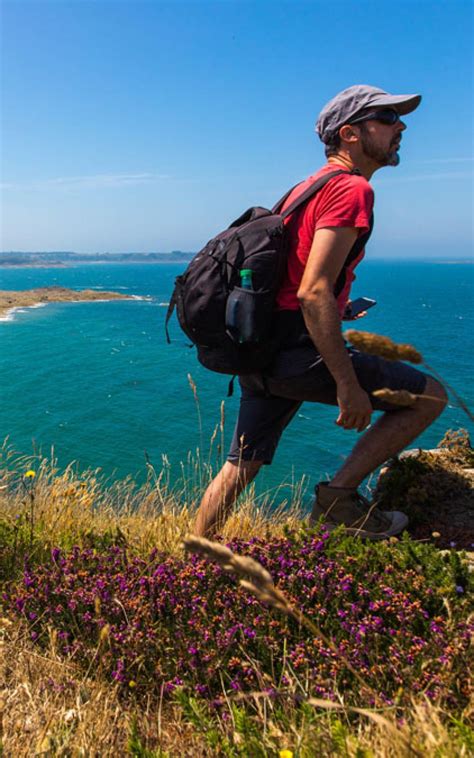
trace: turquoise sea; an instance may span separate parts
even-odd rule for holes
[[[1,424],[0,437],[7,438],[17,452],[50,454],[52,448],[61,468],[75,460],[81,469],[100,467],[106,477],[122,478],[129,474],[141,482],[146,474],[146,458],[159,473],[164,468],[173,481],[177,481],[198,448],[202,459],[218,466],[230,439],[238,403],[238,388],[233,398],[226,398],[228,378],[210,373],[198,365],[194,350],[189,348],[174,319],[171,346],[166,343],[163,324],[174,278],[184,266],[165,264],[136,265],[110,264],[60,268],[0,269],[0,289],[24,289],[49,285],[112,290],[139,296],[151,296],[151,300],[55,304],[13,312],[11,319],[0,322],[0,360]],[[431,364],[473,408],[472,364],[474,324],[474,267],[468,263],[457,264],[398,261],[367,261],[360,265],[351,296],[371,296],[379,302],[356,326],[414,344]],[[341,430],[334,424],[336,409],[306,403],[283,437],[273,464],[260,476],[259,491],[306,476],[309,486],[335,470],[355,442],[358,433]],[[466,427],[472,435],[474,428],[464,413],[452,401],[444,414],[417,442],[424,447],[435,446],[448,428]],[[223,434],[220,429],[222,414],[225,418]]]

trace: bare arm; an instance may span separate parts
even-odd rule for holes
[[[308,260],[298,293],[298,297],[309,333],[336,383],[339,409],[339,415],[335,423],[346,428],[361,431],[367,427],[370,422],[372,408],[368,395],[360,386],[345,347],[341,332],[341,321],[333,292],[336,281],[346,258],[357,237],[357,230],[353,228],[324,228],[316,231]]]

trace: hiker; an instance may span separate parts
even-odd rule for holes
[[[383,539],[400,533],[408,523],[406,515],[398,511],[382,512],[356,490],[370,473],[409,444],[439,416],[446,403],[446,392],[436,380],[407,364],[360,352],[345,345],[341,329],[356,265],[361,261],[372,227],[373,190],[369,182],[376,169],[398,165],[400,144],[406,125],[400,118],[417,109],[421,95],[393,95],[369,85],[355,85],[341,92],[323,107],[315,128],[326,149],[327,164],[293,190],[284,203],[287,208],[316,178],[341,168],[345,172],[331,178],[321,190],[286,219],[289,248],[286,274],[278,294],[274,318],[280,349],[267,372],[238,377],[241,388],[240,409],[227,461],[204,493],[193,532],[200,536],[211,537],[223,526],[243,489],[252,481],[263,464],[270,464],[282,433],[305,400],[338,406],[337,424],[344,429],[366,430],[331,481],[318,483],[309,524],[322,520],[329,530],[344,524],[348,533],[371,539]],[[418,398],[413,407],[405,408],[377,400],[371,393],[381,387],[436,397],[442,402]],[[374,409],[385,412],[371,425]]]

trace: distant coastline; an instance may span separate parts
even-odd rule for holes
[[[5,321],[11,320],[14,312],[23,308],[38,308],[52,302],[94,302],[118,300],[146,299],[141,297],[126,295],[122,293],[94,290],[73,290],[56,286],[17,291],[0,290],[0,320]]]
[[[173,251],[169,253],[100,253],[88,255],[66,251],[54,252],[6,252],[0,253],[0,268],[16,269],[21,268],[68,268],[77,265],[122,264],[154,264],[187,263],[192,259],[194,252]]]
[[[437,261],[435,260],[431,262],[436,263],[440,265],[449,265],[474,264],[474,259],[465,259],[463,260],[442,260]]]
[[[66,251],[42,252],[5,251],[0,253],[0,269],[26,269],[31,268],[40,269],[61,268],[65,269],[77,266],[90,265],[105,265],[109,264],[118,265],[146,265],[181,264],[185,266],[191,261],[195,254],[194,252],[174,251],[167,253],[156,252],[152,253],[105,253],[85,254]],[[427,258],[389,258],[381,257],[369,258],[366,263],[396,262],[403,263],[423,263],[441,265],[455,265],[474,264],[474,259],[469,257],[452,259],[440,258]]]

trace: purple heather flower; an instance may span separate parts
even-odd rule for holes
[[[164,683],[163,688],[164,692],[168,694],[169,694],[173,693],[176,688],[181,686],[185,683],[184,682],[181,678],[177,677],[176,677],[172,680]]]
[[[460,585],[456,585],[456,592],[459,594],[463,594],[464,592],[464,587]]]
[[[283,645],[293,666],[311,681],[311,692],[332,699],[341,683],[350,692],[352,678],[336,655],[291,619],[273,612],[237,588],[235,578],[224,573],[219,566],[190,555],[186,561],[156,553],[148,561],[132,556],[118,546],[102,551],[76,549],[61,557],[59,567],[54,563],[26,568],[24,575],[32,584],[34,591],[18,587],[5,596],[5,602],[18,613],[26,612],[39,638],[51,626],[66,645],[61,652],[73,652],[78,663],[90,664],[91,652],[96,651],[98,631],[107,627],[110,644],[101,647],[101,664],[108,676],[125,685],[132,680],[170,692],[181,685],[211,700],[221,691],[220,669],[231,672],[230,690],[254,690],[258,675],[248,661],[254,661],[268,688],[290,684],[282,675]],[[309,619],[314,620],[377,691],[383,685],[387,703],[398,687],[417,692],[429,686],[436,696],[445,696],[452,680],[455,657],[468,646],[467,625],[453,613],[455,624],[446,625],[446,615],[430,576],[417,575],[409,566],[392,570],[374,550],[366,567],[354,556],[338,553],[337,561],[327,556],[327,542],[317,538],[281,538],[269,544],[255,538],[249,541],[233,540],[231,549],[262,562],[295,604],[299,604]],[[94,622],[94,603],[99,593],[101,602]],[[379,675],[381,664],[388,674],[382,683]],[[72,624],[70,608],[78,608],[75,620]],[[420,662],[429,661],[428,669],[421,671]],[[440,666],[440,656],[446,657],[445,665]],[[434,665],[441,669],[436,680]]]

